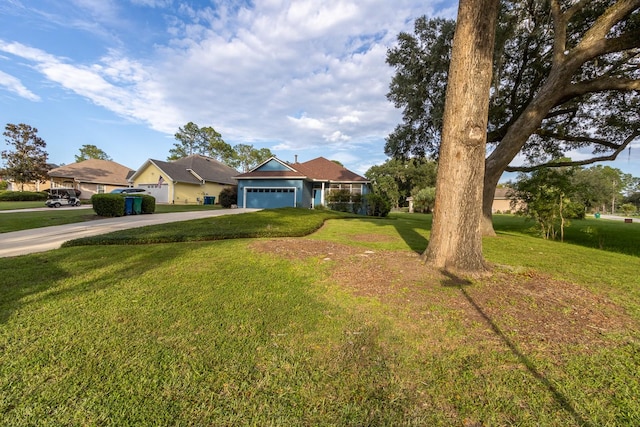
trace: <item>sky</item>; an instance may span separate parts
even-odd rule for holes
[[[455,18],[458,4],[455,0],[8,0],[0,1],[0,125],[25,123],[38,129],[38,135],[45,140],[50,163],[71,164],[83,145],[94,145],[106,152],[114,161],[136,170],[148,159],[166,160],[175,142],[174,134],[188,122],[213,127],[229,145],[250,144],[257,148],[268,148],[283,161],[306,161],[320,156],[339,161],[354,172],[363,174],[372,166],[385,162],[384,140],[401,120],[401,113],[386,97],[394,70],[385,62],[387,50],[395,44],[400,31],[412,32],[414,20],[422,15]],[[640,177],[640,142],[610,165]],[[3,137],[0,150],[8,149]]]

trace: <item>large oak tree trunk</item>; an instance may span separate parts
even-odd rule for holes
[[[423,256],[430,265],[455,273],[468,274],[482,274],[488,270],[482,254],[482,237],[480,228],[482,215],[482,194],[485,165],[486,134],[488,117],[489,91],[492,75],[492,60],[499,0],[460,0],[458,16],[452,51],[443,120],[443,127],[437,178],[437,189],[433,223],[429,245]]]

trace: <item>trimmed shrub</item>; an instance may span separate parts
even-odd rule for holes
[[[97,215],[105,217],[118,217],[124,215],[125,207],[125,198],[118,194],[95,194],[91,196],[91,201],[93,208]]]
[[[142,214],[151,214],[155,212],[156,204],[156,199],[152,196],[144,194],[143,195],[137,196],[135,197],[142,197],[142,207],[141,205]]]
[[[47,192],[9,191],[0,191],[0,201],[45,201],[47,198]]]
[[[231,187],[225,187],[220,193],[219,198],[219,202],[221,206],[225,208],[229,208],[233,205],[236,205],[238,197],[237,186]]]

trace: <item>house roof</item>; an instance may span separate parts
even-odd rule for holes
[[[302,163],[293,163],[292,167],[300,172],[304,173],[310,178],[315,180],[349,182],[368,182],[367,179],[353,172],[338,164],[323,157],[318,157],[318,158]]]
[[[165,174],[165,179],[177,182],[199,184],[203,181],[225,184],[237,184],[234,176],[238,174],[238,171],[212,158],[200,155],[191,155],[171,162],[149,159],[138,171],[144,169],[147,164],[152,163]],[[131,178],[135,178],[135,174]]]
[[[115,185],[128,185],[127,178],[135,172],[132,169],[115,162],[107,160],[95,159],[89,159],[84,161],[55,168],[50,170],[47,174],[52,178],[68,178],[78,182]]]
[[[498,187],[495,192],[494,199],[509,199],[510,194],[513,190],[511,188],[505,187]]]
[[[250,179],[254,178],[265,179],[290,178],[307,179],[317,181],[346,182],[358,182],[365,183],[370,182],[365,178],[360,176],[338,164],[323,157],[319,157],[310,161],[299,163],[298,162],[289,164],[283,162],[274,157],[268,160],[275,160],[286,166],[286,170],[279,170],[275,171],[271,170],[260,170],[260,168],[265,162],[248,172],[236,177],[240,179]]]

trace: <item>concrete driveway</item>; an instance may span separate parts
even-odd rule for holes
[[[83,237],[103,234],[115,231],[144,226],[212,217],[258,211],[259,209],[240,209],[229,209],[171,213],[139,215],[132,215],[114,218],[89,221],[84,222],[5,233],[0,233],[0,257],[9,257],[47,251],[59,248],[63,242]]]

